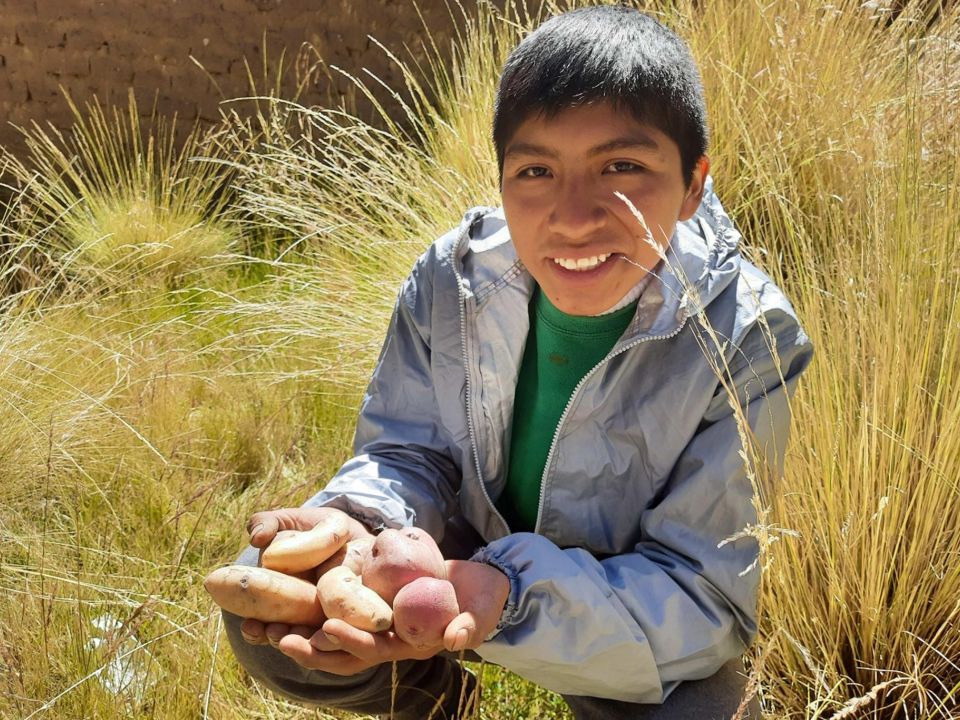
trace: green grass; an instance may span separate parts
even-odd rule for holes
[[[466,206],[497,203],[496,167],[487,133],[499,63],[531,21],[510,8],[505,19],[483,4],[478,15],[462,18],[453,61],[406,68],[401,123],[383,115],[374,127],[339,107],[306,108],[276,92],[232,104],[218,127],[177,144],[166,119],[140,126],[136,110],[79,109],[72,133],[32,128],[26,158],[0,157],[0,181],[17,189],[0,215],[0,606],[0,718],[355,717],[301,709],[254,686],[234,661],[200,580],[212,567],[234,558],[244,543],[244,519],[255,510],[299,503],[321,486],[349,454],[353,420],[402,277],[428,242],[457,222]],[[757,476],[764,568],[760,638],[748,656],[769,718],[949,718],[959,713],[960,522],[957,518],[960,436],[960,260],[958,11],[929,14],[932,4],[913,2],[892,22],[854,1],[828,5],[721,1],[647,4],[688,39],[703,72],[713,133],[713,173],[718,193],[747,238],[745,252],[785,287],[818,351],[793,402],[794,429],[784,478]],[[559,698],[499,668],[484,666],[481,718],[564,718],[570,715]],[[126,657],[149,672],[142,697],[106,689],[102,676]],[[123,623],[104,643],[93,622],[105,615]],[[242,120],[245,103],[257,107],[252,120]]]

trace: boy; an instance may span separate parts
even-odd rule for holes
[[[704,102],[698,71],[684,44],[659,22],[630,8],[609,6],[580,9],[549,19],[515,48],[504,67],[497,93],[493,131],[501,177],[502,210],[476,209],[421,257],[404,284],[358,422],[354,456],[304,508],[256,513],[249,526],[252,546],[263,547],[278,529],[309,528],[325,513],[346,512],[355,537],[386,527],[419,526],[439,541],[446,557],[464,559],[453,578],[463,611],[447,628],[442,646],[417,652],[391,634],[369,635],[335,619],[318,628],[269,624],[224,614],[233,649],[252,675],[278,691],[311,703],[403,718],[457,717],[459,700],[477,684],[452,658],[465,649],[563,695],[577,718],[730,718],[745,690],[738,659],[756,634],[757,542],[749,536],[723,542],[756,521],[734,412],[707,355],[729,366],[729,378],[766,460],[779,469],[789,426],[788,399],[813,352],[784,295],[737,251],[739,236],[711,189]],[[712,350],[695,315],[702,308],[722,343]],[[643,214],[648,234],[624,198]],[[253,547],[240,560],[255,565]]]

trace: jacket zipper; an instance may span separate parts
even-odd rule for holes
[[[465,405],[468,429],[479,485],[484,497],[493,513],[503,524],[509,535],[511,531],[508,523],[496,507],[490,497],[483,480],[475,429],[471,409],[471,389],[469,359],[467,352],[466,303],[467,299],[463,291],[463,280],[456,263],[456,255],[463,240],[462,233],[451,252],[451,265],[457,280],[461,337],[461,356],[465,373]],[[647,336],[631,342],[605,357],[585,374],[574,388],[557,424],[551,443],[541,480],[537,517],[534,532],[539,532],[543,508],[545,483],[562,425],[577,394],[585,382],[597,369],[616,356],[646,341],[670,339],[680,333],[685,326],[689,315],[685,312],[678,327],[669,334],[657,336]]]
[[[457,267],[456,255],[463,238],[463,234],[454,245],[450,260],[457,280],[458,287],[462,360],[465,373],[465,406],[469,435],[474,458],[478,481],[484,497],[495,516],[499,518],[507,530],[508,535],[511,531],[509,525],[494,504],[487,491],[482,474],[475,428],[471,408],[471,388],[469,359],[467,352],[466,303],[467,299],[463,291],[463,279]]]
[[[680,324],[672,333],[658,336],[647,336],[628,343],[613,353],[606,356],[586,373],[575,386],[557,424],[541,477],[541,482],[537,515],[534,532],[539,533],[542,517],[546,480],[559,437],[561,428],[570,408],[582,386],[596,370],[618,355],[638,345],[648,341],[670,339],[680,333],[684,327],[689,316],[685,311]]]

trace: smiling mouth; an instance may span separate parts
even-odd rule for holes
[[[553,258],[553,261],[558,265],[567,270],[576,271],[580,272],[594,270],[614,254],[608,253],[584,258],[573,259],[563,258]]]

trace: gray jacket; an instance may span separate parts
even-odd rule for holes
[[[497,566],[511,579],[511,593],[497,633],[477,650],[479,655],[549,689],[564,693],[647,703],[661,703],[681,680],[706,678],[744,650],[757,632],[758,542],[749,536],[721,545],[722,541],[756,522],[752,487],[740,457],[741,442],[727,394],[706,357],[726,362],[755,436],[775,468],[780,468],[789,427],[788,400],[813,351],[787,299],[768,277],[739,256],[739,235],[714,194],[710,180],[702,205],[691,220],[678,225],[664,263],[641,296],[634,319],[614,348],[577,386],[559,423],[545,467],[535,533],[512,533],[493,503],[505,485],[515,388],[528,329],[527,307],[535,283],[516,255],[501,210],[470,209],[457,229],[441,237],[420,257],[401,290],[379,359],[361,407],[353,456],[310,504],[335,505],[372,525],[392,527],[417,525],[440,540],[446,520],[460,513],[487,541],[474,558]],[[716,348],[695,315],[701,307],[722,342]],[[670,267],[681,268],[696,292],[687,293]],[[769,351],[771,332],[779,360]]]

